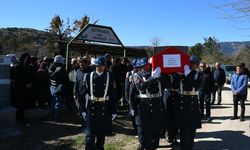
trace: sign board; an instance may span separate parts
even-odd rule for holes
[[[102,26],[93,24],[89,24],[81,30],[74,38],[69,41],[67,45],[66,58],[66,70],[68,70],[69,51],[69,47],[72,42],[77,39],[78,40],[85,42],[86,41],[102,43],[105,43],[119,45],[124,49],[124,57],[126,57],[126,50],[116,34],[115,33],[112,28],[107,26]]]
[[[163,67],[165,68],[169,67],[167,68],[180,67],[181,67],[181,58],[180,54],[170,54],[166,55],[163,55]]]
[[[92,25],[88,25],[84,31],[83,31],[79,37],[79,40],[90,41],[98,42],[103,43],[107,43],[121,45],[121,43],[118,38],[114,32],[111,27],[102,26]]]
[[[160,67],[162,72],[162,73],[167,74],[178,72],[184,72],[184,65],[189,65],[190,63],[190,58],[188,54],[180,50],[173,47],[169,47],[161,51],[152,57],[152,69],[155,69],[156,67]]]

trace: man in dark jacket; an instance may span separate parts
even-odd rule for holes
[[[212,104],[216,103],[215,102],[215,99],[216,91],[218,91],[218,103],[216,104],[220,105],[221,103],[221,98],[222,88],[225,83],[226,80],[224,79],[226,79],[225,72],[220,66],[220,63],[218,62],[216,62],[215,67],[215,69],[212,74],[213,74],[214,79],[215,83],[213,92],[212,97]]]
[[[54,61],[49,68],[50,77],[51,85],[50,89],[52,97],[51,111],[53,119],[53,120],[58,121],[62,104],[63,104],[63,96],[64,98],[66,97],[65,92],[66,94],[66,84],[68,81],[69,80],[64,66],[64,60],[62,56],[61,55],[57,55],[56,57],[55,55]]]
[[[111,55],[108,53],[107,53],[103,56],[105,56],[106,65],[106,69],[109,70],[112,64],[111,59]]]
[[[206,67],[206,63],[202,62],[199,67],[200,67],[200,76],[201,84],[198,91],[199,101],[200,99],[200,104],[201,118],[204,118],[204,101],[206,105],[206,117],[207,121],[211,121],[211,110],[210,106],[211,94],[213,92],[214,86],[214,80],[213,76],[208,67]]]
[[[250,73],[248,69],[246,68],[245,63],[241,63],[241,64],[243,68],[243,74],[247,75],[248,79],[250,78]]]
[[[122,98],[123,94],[122,96],[123,92],[122,94],[123,87],[125,80],[123,80],[123,76],[126,76],[126,72],[125,72],[123,67],[122,66],[121,62],[121,58],[116,58],[114,62],[110,67],[109,71],[113,74],[115,82],[116,82],[117,95],[117,99],[118,101]]]

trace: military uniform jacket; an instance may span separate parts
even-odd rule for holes
[[[99,75],[94,71],[90,73],[89,73],[84,77],[83,86],[83,96],[81,99],[81,110],[87,114],[86,121],[86,126],[85,130],[86,134],[99,135],[110,135],[112,132],[112,114],[116,114],[116,99],[114,95],[115,91],[114,90],[115,86],[114,81],[112,76],[109,72],[105,72],[100,75]],[[105,93],[106,97],[104,98]],[[91,88],[93,89],[91,92]]]
[[[133,83],[132,80],[133,76],[136,72],[133,70],[131,71],[130,71],[126,73],[125,86],[125,98],[128,103],[129,103],[129,95],[131,87]]]
[[[173,79],[172,95],[172,99],[170,104],[171,110],[172,119],[174,127],[180,129],[194,129],[201,128],[201,120],[199,107],[198,96],[197,91],[200,85],[200,80],[199,73],[196,71],[192,71],[185,77],[184,75],[180,75],[176,74],[174,80]]]
[[[162,98],[162,89],[164,89],[163,85],[160,79],[153,79],[149,73],[135,73],[133,76],[134,87],[132,87],[130,95],[130,101],[131,109],[132,107],[135,111],[135,116],[136,124],[142,127],[145,131],[160,130],[164,128],[166,123],[164,115],[165,115],[165,110]],[[147,95],[151,95],[150,98],[146,98]]]

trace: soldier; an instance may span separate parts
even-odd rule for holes
[[[80,111],[79,106],[80,108],[79,103],[80,99],[78,98],[82,98],[83,86],[83,81],[85,74],[89,73],[93,71],[91,67],[89,66],[90,64],[90,62],[87,57],[83,57],[85,58],[80,58],[79,63],[79,67],[80,67],[76,72],[76,82],[75,82],[73,91],[74,97],[75,102],[78,110],[77,114],[78,114],[78,112],[81,117],[80,113],[81,115]]]
[[[195,133],[197,128],[201,128],[201,120],[199,106],[198,97],[198,93],[197,91],[200,85],[200,80],[199,73],[195,70],[197,67],[198,62],[198,58],[191,55],[190,60],[190,69],[188,65],[185,65],[184,70],[184,75],[178,75],[178,76],[173,82],[174,85],[179,85],[179,88],[174,90],[176,91],[171,94],[173,94],[171,107],[173,108],[173,122],[175,127],[180,130],[180,149],[183,150],[191,150],[193,146],[194,142]]]
[[[130,98],[129,97],[130,93],[129,93],[132,89],[134,85],[134,83],[132,81],[133,75],[138,72],[139,68],[139,67],[138,63],[139,65],[138,59],[134,59],[132,63],[133,69],[132,71],[127,72],[125,82],[125,98],[127,102],[129,105],[130,106],[129,101]],[[134,128],[134,134],[137,134],[137,126],[136,128],[134,113],[133,116],[131,110],[133,110],[132,107],[130,107],[129,107],[131,119],[132,119],[132,124]]]
[[[178,128],[174,125],[173,118],[174,111],[172,105],[171,105],[176,96],[175,96],[179,91],[179,84],[181,79],[178,73],[173,73],[166,76],[166,77],[170,83],[168,87],[164,89],[164,97],[163,99],[166,106],[168,123],[167,126],[167,137],[166,137],[168,142],[169,142],[171,146],[177,145],[179,144],[177,141]]]
[[[162,97],[162,89],[164,89],[160,76],[161,72],[160,68],[156,68],[152,73],[150,73],[151,69],[149,64],[147,58],[144,58],[140,60],[141,71],[133,75],[133,82],[136,84],[130,94],[130,103],[132,110],[132,115],[134,113],[138,132],[139,141],[140,145],[139,144],[138,150],[146,149],[147,150],[154,150],[159,146],[159,142],[160,134],[165,125],[164,111],[164,107]]]
[[[86,145],[85,150],[92,150],[96,149],[100,150],[104,150],[105,136],[112,134],[112,121],[116,115],[116,99],[114,95],[115,91],[115,86],[114,81],[112,76],[105,68],[105,57],[98,57],[95,61],[96,71],[89,73],[84,77],[83,85],[83,95],[81,103],[82,116],[86,122],[85,126],[85,132],[86,136],[85,139]]]

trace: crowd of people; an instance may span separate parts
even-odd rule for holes
[[[51,119],[59,122],[61,118],[60,114],[62,106],[67,105],[83,120],[85,135],[86,150],[99,149],[104,149],[105,136],[112,134],[112,120],[116,119],[117,111],[117,106],[127,106],[133,125],[136,136],[137,134],[140,145],[137,150],[151,150],[156,149],[159,145],[159,140],[162,133],[166,131],[166,138],[171,145],[178,145],[177,136],[179,133],[181,149],[192,149],[197,128],[201,128],[201,120],[211,121],[213,117],[211,114],[211,105],[215,104],[216,96],[217,91],[217,103],[219,106],[222,102],[222,88],[226,81],[225,72],[220,66],[219,62],[214,63],[216,68],[212,69],[204,62],[199,62],[198,58],[194,56],[190,56],[190,65],[185,65],[183,73],[177,72],[166,75],[161,73],[161,68],[157,67],[154,71],[147,58],[128,60],[130,59],[117,57],[112,60],[110,54],[93,58],[87,56],[70,59],[69,70],[65,70],[65,59],[60,55],[50,58],[46,57],[42,59],[32,57],[27,53],[23,53],[19,60],[15,60],[12,66],[12,105],[17,108],[17,123],[25,125],[30,125],[27,119],[24,115],[24,111],[29,108],[36,107],[51,107]],[[240,122],[245,120],[245,103],[247,96],[247,83],[249,76],[249,72],[243,63],[238,65],[236,71],[231,80],[231,86],[233,98],[234,108],[232,120],[237,119],[238,103],[240,100],[241,108]]]
[[[60,55],[58,55],[53,58],[48,57],[40,58],[32,56],[28,53],[24,53],[18,58],[14,55],[8,55],[11,59],[12,63],[11,66],[11,88],[12,92],[11,97],[11,105],[17,108],[17,123],[23,125],[29,125],[29,122],[25,116],[24,118],[24,111],[31,108],[38,107],[51,107],[51,119],[59,121],[60,119],[59,113],[62,105],[66,105],[73,108],[70,109],[79,109],[79,101],[78,103],[79,93],[83,92],[81,91],[84,73],[85,74],[95,70],[94,64],[94,58],[88,57],[87,56],[74,58],[71,59],[68,69],[69,70],[65,70],[65,59]],[[121,103],[125,103],[124,100],[124,92],[122,92],[124,88],[125,78],[126,72],[132,68],[127,58],[116,58],[112,64],[110,54],[105,54],[105,64],[109,67],[105,68],[109,70],[117,77],[115,81],[117,86],[117,98],[122,99]]]

